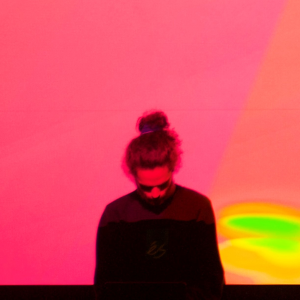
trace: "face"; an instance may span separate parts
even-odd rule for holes
[[[152,169],[147,169],[137,168],[136,178],[136,182],[139,194],[149,203],[155,205],[161,204],[166,198],[170,196],[175,188],[172,177],[172,173],[166,165],[161,167],[156,167]]]

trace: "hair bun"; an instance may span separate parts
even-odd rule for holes
[[[138,119],[137,125],[138,129],[140,132],[142,134],[150,132],[168,129],[170,124],[169,124],[167,116],[161,111],[155,111],[153,112],[148,112],[144,113],[144,115]]]

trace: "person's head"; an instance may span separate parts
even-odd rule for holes
[[[153,111],[155,112],[145,113],[137,122],[137,127],[140,133],[140,135],[132,140],[127,147],[125,154],[125,163],[129,172],[135,179],[139,191],[141,195],[148,199],[157,198],[164,199],[168,194],[173,185],[172,173],[178,170],[180,163],[180,157],[181,153],[180,146],[180,142],[178,136],[174,130],[169,129],[170,124],[169,123],[166,115],[160,111]]]

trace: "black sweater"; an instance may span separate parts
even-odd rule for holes
[[[223,270],[220,260],[216,238],[216,230],[214,216],[210,200],[204,196],[192,190],[177,185],[174,194],[159,207],[155,207],[142,200],[136,191],[122,197],[107,205],[100,221],[97,235],[95,276],[94,281],[96,289],[100,293],[105,282],[185,282],[187,286],[187,299],[221,299],[222,290],[224,281]]]

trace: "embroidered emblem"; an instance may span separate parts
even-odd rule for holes
[[[164,249],[165,243],[161,245],[159,245],[158,246],[157,241],[155,241],[151,243],[150,247],[146,253],[151,256],[155,259],[157,259],[161,257],[166,253],[166,249]]]

